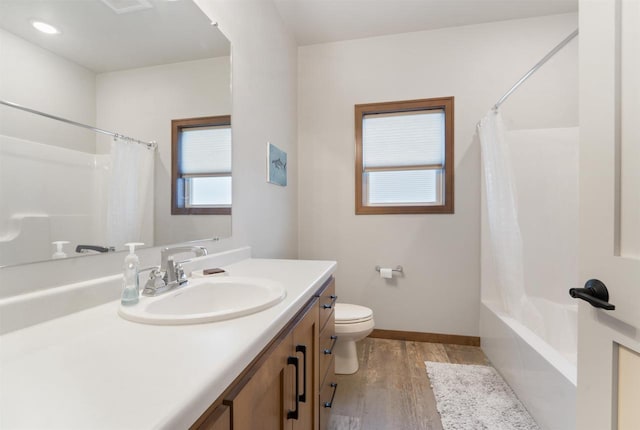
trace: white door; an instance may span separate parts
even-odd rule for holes
[[[615,306],[615,310],[598,309],[580,300],[578,323],[578,359],[577,430],[640,430],[640,346],[640,0],[581,0],[579,5],[580,25],[580,249],[580,275],[582,282],[595,278],[608,286],[609,302]]]

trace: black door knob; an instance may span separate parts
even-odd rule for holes
[[[585,284],[584,288],[571,288],[568,293],[574,298],[578,298],[589,302],[592,306],[608,310],[615,310],[615,305],[609,303],[609,294],[606,285],[601,281],[597,279],[590,279]]]

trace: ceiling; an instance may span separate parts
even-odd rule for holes
[[[305,45],[386,35],[505,20],[574,12],[578,11],[578,0],[273,0],[285,24],[293,33],[299,45]]]
[[[230,43],[191,0],[170,1],[166,0],[0,0],[0,28],[64,57],[97,73],[230,55]],[[57,27],[62,33],[57,35],[46,35],[35,30],[30,24],[30,20],[42,20]],[[122,12],[118,14],[112,7]]]
[[[229,55],[230,43],[191,0],[0,0],[0,28],[38,45],[98,73]],[[285,24],[293,33],[298,45],[305,45],[426,30],[504,20],[573,12],[578,10],[578,0],[273,0]],[[29,22],[34,19],[42,20],[58,27],[62,33],[55,36],[47,36],[33,29]],[[134,10],[118,14],[111,7],[134,6]]]

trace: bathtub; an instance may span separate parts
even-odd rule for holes
[[[503,137],[505,145],[492,146],[495,160],[500,150],[503,163],[482,164],[485,170],[495,169],[482,177],[481,220],[481,306],[480,332],[482,349],[543,430],[576,430],[576,388],[577,306],[568,294],[568,288],[578,285],[578,155],[579,130],[575,127],[563,128],[506,131]],[[496,187],[498,183],[503,185],[510,183],[511,189]],[[487,178],[492,178],[493,187],[487,187]],[[491,222],[500,228],[491,229]],[[491,145],[490,139],[484,143]]]
[[[576,337],[577,305],[561,305],[548,300],[532,298],[531,301],[545,322],[544,327],[535,327],[536,321],[524,321],[533,324],[534,329],[544,331],[539,334],[506,314],[498,302],[481,301],[480,335],[482,348],[492,364],[504,378],[539,425],[542,430],[576,430]]]

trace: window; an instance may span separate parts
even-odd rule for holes
[[[172,120],[172,214],[231,214],[231,116],[217,116],[176,120]]]
[[[428,213],[454,213],[453,134],[453,97],[355,105],[356,155],[356,214],[405,214]]]

